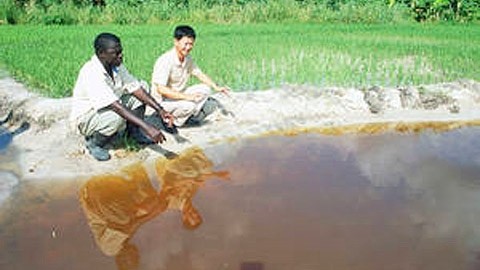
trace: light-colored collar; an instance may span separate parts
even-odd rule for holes
[[[92,61],[94,65],[96,70],[98,71],[108,75],[107,70],[106,72],[105,68],[100,60],[96,54],[95,54],[91,57],[91,61]]]
[[[99,72],[101,72],[106,76],[110,78],[110,77],[108,73],[100,60],[96,54],[95,54],[91,57],[91,61],[93,62],[95,69]],[[117,72],[118,74],[118,67],[113,67],[113,71],[114,77]]]
[[[172,50],[172,52],[174,56],[174,60],[175,64],[181,66],[185,66],[186,62],[187,62],[187,58],[191,57],[190,56],[190,54],[186,56],[185,57],[184,61],[182,63],[178,57],[178,55],[175,47],[173,47]]]

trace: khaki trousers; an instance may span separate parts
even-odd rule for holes
[[[103,108],[97,111],[93,110],[78,118],[78,128],[80,132],[83,136],[89,136],[97,132],[101,133],[102,135],[109,136],[113,136],[116,132],[124,130],[126,127],[126,120],[114,111],[108,108]],[[144,104],[131,94],[125,94],[120,98],[120,102],[126,107],[131,110],[133,110]]]
[[[207,107],[202,111],[202,109],[207,101],[208,98],[211,93],[211,88],[204,84],[198,84],[187,88],[184,93],[188,94],[201,93],[206,97],[198,102],[183,100],[175,100],[167,99],[163,100],[160,104],[165,110],[173,115],[175,119],[174,124],[178,127],[182,126],[191,116],[195,117],[199,117],[204,114],[203,119],[214,110],[206,112]]]

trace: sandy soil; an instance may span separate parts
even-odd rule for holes
[[[332,87],[320,89],[314,87],[291,85],[265,91],[257,91],[234,93],[230,97],[215,96],[231,114],[226,114],[220,110],[209,117],[208,122],[199,127],[183,128],[179,129],[180,135],[189,141],[180,144],[168,133],[167,142],[135,152],[128,152],[122,149],[112,150],[112,160],[105,162],[98,162],[85,152],[82,137],[69,129],[68,121],[71,99],[51,99],[40,97],[12,78],[4,74],[0,80],[0,120],[12,109],[15,117],[5,126],[12,131],[24,121],[30,122],[32,128],[15,137],[7,149],[0,153],[0,190],[9,189],[22,181],[37,180],[70,179],[74,177],[92,175],[115,170],[133,162],[144,161],[164,155],[169,152],[177,153],[193,145],[205,148],[213,144],[223,143],[233,139],[252,137],[271,132],[286,130],[305,130],[323,127],[335,127],[353,124],[359,124],[357,128],[367,123],[435,121],[460,121],[476,123],[480,122],[480,83],[468,79],[449,83],[403,88],[375,88],[367,89],[337,88]]]

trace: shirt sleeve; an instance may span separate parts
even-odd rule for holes
[[[132,75],[129,72],[124,65],[120,65],[118,69],[118,73],[124,85],[125,90],[129,93],[132,93],[142,87],[142,85],[140,81]]]
[[[199,74],[203,74],[202,73],[201,69],[197,66],[195,62],[192,59],[191,71],[190,73],[195,76],[198,76]]]
[[[156,84],[164,86],[167,86],[169,77],[170,75],[170,67],[169,62],[168,62],[166,57],[160,57],[155,63],[152,75],[152,84]]]

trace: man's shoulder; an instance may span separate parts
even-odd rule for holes
[[[171,49],[165,52],[157,58],[156,62],[159,63],[157,62],[169,63],[173,63],[175,58],[174,57],[176,56],[174,51],[175,50]]]
[[[129,74],[129,71],[126,66],[122,63],[120,66],[116,67],[116,72],[120,73],[121,74],[128,72]]]
[[[188,54],[185,58],[185,59],[187,62],[187,63],[191,64],[195,63],[193,56],[190,54]]]
[[[92,56],[89,60],[84,63],[80,70],[81,73],[94,73],[92,74],[99,73],[103,73],[103,66],[101,66],[101,64],[95,56]]]

